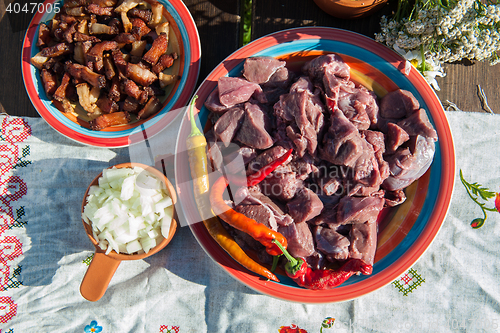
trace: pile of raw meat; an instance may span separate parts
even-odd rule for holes
[[[266,57],[255,57],[246,59],[241,77],[220,77],[218,86],[204,104],[211,112],[209,119],[214,126],[206,135],[209,145],[209,155],[215,168],[224,168],[237,153],[243,158],[247,174],[251,174],[293,148],[292,156],[259,184],[250,188],[241,188],[233,194],[232,204],[235,210],[283,234],[288,239],[288,250],[293,256],[305,258],[310,267],[317,269],[338,265],[350,258],[362,259],[366,264],[373,264],[377,243],[377,218],[382,209],[400,204],[406,199],[404,189],[427,171],[433,159],[437,134],[418,101],[409,91],[396,90],[379,99],[374,93],[350,80],[350,68],[338,54],[328,54],[309,60],[298,74],[286,68],[286,62]],[[262,245],[247,235],[227,226],[242,248],[255,250],[264,264],[273,260],[265,251]]]

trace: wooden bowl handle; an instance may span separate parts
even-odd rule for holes
[[[90,301],[97,301],[103,296],[108,286],[110,281],[119,265],[122,261],[110,257],[102,252],[96,252],[81,283],[80,290],[81,295],[86,299]]]

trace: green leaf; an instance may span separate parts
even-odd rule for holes
[[[460,169],[460,178],[463,184],[470,190],[472,194],[476,196],[480,196],[483,200],[487,200],[492,198],[495,197],[496,193],[491,191],[487,188],[484,187],[480,184],[476,182],[472,184],[468,182],[463,178],[462,172]]]

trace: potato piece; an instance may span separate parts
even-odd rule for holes
[[[95,104],[98,99],[100,93],[100,89],[91,89],[87,83],[81,83],[76,86],[77,92],[79,98],[79,102],[83,109],[90,115],[94,114],[94,115],[102,113],[98,106]]]
[[[78,7],[66,8],[65,13],[71,16],[85,16],[86,14],[82,5]]]
[[[84,47],[82,42],[77,42],[75,45],[74,50],[73,59],[78,62],[78,63],[84,65],[86,60]]]
[[[162,20],[163,6],[162,4],[156,1],[151,6],[152,14],[153,14],[151,19],[149,23],[153,27],[159,24],[161,21]]]
[[[42,55],[42,51],[40,51],[34,56],[30,59],[31,64],[35,66],[36,68],[41,70],[45,62],[46,63],[48,60],[50,58]]]
[[[159,83],[161,88],[164,88],[169,85],[176,82],[178,80],[178,76],[176,75],[165,74],[162,72],[160,72],[158,76],[159,80]]]
[[[168,21],[161,23],[157,25],[156,24],[155,30],[158,35],[162,34],[162,33],[166,34],[167,38],[169,37],[170,29],[170,25]]]
[[[119,31],[116,27],[103,24],[99,23],[92,23],[89,29],[90,34],[100,34],[115,35],[119,33]]]
[[[146,5],[147,3],[141,0],[124,0],[119,6],[115,8],[115,12],[119,12],[120,13],[125,12],[125,13],[129,11],[131,9],[141,4]]]
[[[81,33],[82,34],[89,34],[88,25],[88,21],[85,19],[81,19],[78,24],[76,28],[77,32]]]
[[[147,45],[147,41],[143,40],[139,40],[141,41],[136,41],[132,43],[132,47],[130,52],[129,53],[130,55],[140,57],[142,58],[145,49]]]

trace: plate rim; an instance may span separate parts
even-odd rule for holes
[[[454,187],[455,169],[455,158],[454,147],[450,128],[443,108],[436,94],[416,69],[412,68],[409,74],[412,84],[418,83],[419,93],[429,109],[429,114],[433,110],[437,110],[437,114],[432,113],[432,117],[435,121],[436,130],[441,134],[439,141],[447,144],[440,151],[441,155],[440,182],[441,186],[438,191],[432,212],[421,233],[409,249],[400,257],[383,270],[374,275],[368,277],[361,282],[368,282],[368,287],[352,285],[339,287],[326,291],[317,291],[280,285],[290,291],[284,294],[281,288],[278,293],[274,288],[276,284],[271,281],[262,281],[256,284],[245,276],[254,274],[246,270],[229,257],[229,266],[227,261],[222,262],[212,256],[211,251],[219,250],[225,253],[214,241],[201,241],[198,228],[205,229],[202,223],[189,224],[190,229],[200,245],[204,250],[224,271],[237,280],[252,289],[269,296],[288,301],[314,304],[339,302],[351,300],[375,291],[390,283],[412,266],[427,250],[441,228],[448,212]],[[259,38],[234,52],[215,67],[198,88],[194,95],[199,95],[200,91],[204,93],[208,81],[221,70],[227,73],[235,67],[230,64],[232,59],[244,54],[246,50],[269,42],[269,39],[276,39],[276,46],[281,39],[286,43],[287,35],[296,34],[306,38],[313,35],[322,36],[348,38],[376,47],[377,54],[400,71],[404,70],[406,62],[400,55],[372,39],[358,33],[330,27],[300,27],[279,31]],[[180,129],[175,148],[178,152],[180,147],[181,131],[185,125],[186,117],[181,120]],[[178,166],[178,154],[176,152],[174,165]],[[176,167],[175,181],[179,184],[178,172]],[[180,199],[182,209],[187,217],[185,208]],[[215,249],[206,247],[211,244]],[[298,295],[295,290],[301,290]],[[217,84],[212,81],[212,85]]]

